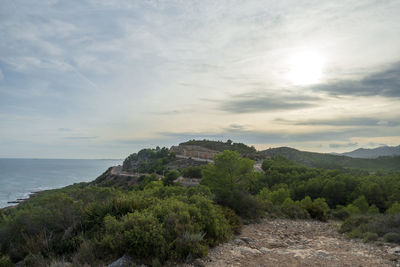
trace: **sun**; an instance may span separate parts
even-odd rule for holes
[[[305,51],[295,55],[289,59],[289,67],[290,65],[289,71],[287,75],[287,78],[292,84],[301,86],[305,85],[309,85],[317,83],[321,80],[324,64],[323,56],[320,53],[312,51]]]

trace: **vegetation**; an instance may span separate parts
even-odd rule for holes
[[[215,245],[229,239],[240,221],[233,213],[213,203],[213,196],[208,188],[201,186],[194,188],[184,188],[180,186],[165,186],[159,181],[151,181],[142,189],[125,191],[113,188],[96,187],[79,184],[62,189],[45,192],[15,208],[3,211],[0,223],[0,243],[2,252],[1,262],[8,262],[8,256],[13,263],[22,261],[24,266],[36,266],[48,263],[53,259],[61,258],[66,259],[78,266],[86,264],[99,265],[127,254],[150,265],[154,260],[161,263],[170,260],[180,261],[205,255],[210,245]]]
[[[214,194],[215,194],[217,203],[231,208],[242,217],[256,219],[261,216],[262,210],[263,212],[261,205],[257,199],[249,194],[253,183],[257,176],[257,173],[253,170],[254,161],[246,158],[242,158],[237,152],[228,150],[215,156],[213,165],[208,165],[203,171],[203,175],[202,184],[207,185]]]
[[[341,233],[347,233],[350,237],[355,238],[361,238],[367,241],[374,241],[380,238],[387,242],[391,242],[395,243],[400,244],[400,213],[395,214],[360,214],[352,216],[345,220],[340,229]]]
[[[182,145],[194,145],[199,146],[213,150],[217,151],[222,152],[226,150],[235,151],[239,153],[241,155],[249,158],[253,158],[257,156],[257,152],[255,148],[252,146],[248,146],[242,143],[235,143],[230,140],[225,141],[227,142],[206,140],[202,140],[192,140],[179,144]]]
[[[175,159],[175,155],[169,151],[169,149],[165,147],[161,148],[157,147],[156,149],[141,149],[138,153],[134,153],[130,155],[124,160],[123,165],[123,170],[128,171],[133,171],[141,173],[154,173],[163,174],[167,169],[165,165]]]
[[[376,172],[381,171],[400,171],[400,156],[390,157],[380,157],[376,159],[354,158],[341,155],[337,155],[311,152],[300,151],[289,147],[282,147],[278,148],[273,148],[258,152],[261,157],[267,157],[282,156],[295,162],[309,167],[329,169],[340,169],[363,170]]]
[[[198,167],[193,166],[182,170],[168,170],[165,166],[173,157],[165,148],[143,150],[128,157],[124,162],[125,168],[135,168],[146,173],[138,179],[139,183],[128,186],[108,182],[105,174],[100,177],[101,183],[82,183],[55,190],[43,192],[15,208],[0,210],[0,266],[11,266],[19,261],[22,266],[42,266],[66,260],[76,266],[90,265],[94,266],[106,264],[124,255],[129,255],[139,262],[156,266],[169,262],[186,261],[206,255],[210,246],[214,246],[231,238],[232,234],[240,232],[242,221],[248,222],[264,217],[282,217],[296,219],[314,219],[325,221],[331,218],[345,221],[340,230],[351,237],[362,238],[365,242],[379,240],[400,243],[400,173],[369,173],[361,171],[333,170],[309,168],[278,155],[264,161],[262,165],[263,173],[255,172],[253,160],[242,156],[238,151],[227,150],[215,156],[214,164]],[[201,185],[189,189],[172,183],[180,175],[192,178],[202,178]],[[163,175],[156,175],[162,171]]]
[[[202,170],[205,168],[201,166],[190,166],[190,167],[183,169],[182,172],[183,177],[190,178],[195,178],[199,179],[202,178]]]

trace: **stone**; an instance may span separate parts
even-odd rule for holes
[[[132,259],[129,256],[125,255],[123,256],[117,260],[108,265],[108,267],[128,267],[133,265]]]
[[[246,242],[239,238],[235,238],[237,239],[233,240],[233,242],[235,245],[239,245],[239,246],[247,244],[246,243]]]
[[[239,247],[240,253],[243,254],[260,254],[261,252],[259,250],[244,246],[240,246],[242,247]]]
[[[395,247],[391,249],[388,250],[388,253],[399,255],[400,255],[400,246],[396,246],[398,247]]]
[[[264,254],[269,253],[271,250],[265,247],[261,247],[259,251],[263,253]]]
[[[251,242],[253,242],[253,240],[251,238],[247,237],[241,237],[240,239],[248,244]]]
[[[197,260],[194,260],[192,264],[193,264],[194,267],[204,267],[205,265],[203,261],[199,259],[195,259]]]

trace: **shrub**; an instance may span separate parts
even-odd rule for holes
[[[274,191],[270,192],[268,198],[274,205],[280,205],[288,198],[290,198],[290,194],[288,189],[281,188]]]
[[[364,195],[363,195],[354,200],[352,204],[356,207],[358,208],[361,213],[367,213],[368,211],[369,206],[367,201]]]
[[[346,209],[346,208],[340,205],[338,205],[335,209],[331,211],[331,216],[335,219],[343,220],[347,219],[350,215],[350,214]]]
[[[180,175],[180,173],[176,170],[170,170],[172,171],[168,171],[162,181],[163,181],[164,185],[172,185],[175,179],[176,180]]]
[[[235,214],[235,212],[231,209],[227,207],[223,207],[222,210],[225,217],[228,221],[230,226],[231,226],[232,231],[236,234],[240,234],[243,223],[241,218]]]
[[[345,207],[346,212],[350,215],[356,215],[361,213],[360,209],[354,205],[352,204],[350,204]]]
[[[326,221],[328,219],[327,215],[329,210],[329,207],[324,198],[318,198],[314,200],[313,203],[311,211],[307,211],[309,212],[311,217],[322,221]]]
[[[162,257],[165,256],[166,251],[166,247],[164,235],[164,230],[162,226],[154,215],[148,212],[140,212],[136,211],[123,216],[119,222],[115,217],[109,215],[104,218],[106,234],[105,233],[101,243],[103,248],[108,248],[109,250],[117,255],[126,253],[136,258],[141,259]]]
[[[185,177],[190,178],[202,178],[202,170],[204,167],[195,166],[191,166],[186,168],[182,171],[182,175]]]
[[[269,199],[270,189],[269,191],[268,187],[264,187],[257,195],[257,199],[258,197],[259,199],[264,201],[269,200],[271,199]]]
[[[15,265],[13,264],[8,256],[2,256],[0,253],[0,267],[11,267]]]
[[[368,212],[367,213],[371,215],[374,215],[379,214],[379,210],[374,203],[373,205],[372,205],[368,208]]]
[[[400,213],[400,205],[397,201],[395,202],[394,202],[390,208],[385,212],[388,214],[393,214]]]
[[[361,227],[366,228],[366,225],[371,221],[371,217],[370,216],[362,215],[354,215],[345,220],[341,226],[339,231],[342,233],[349,233],[353,231],[354,229],[359,228]],[[362,231],[365,232],[367,231]]]
[[[97,257],[96,258],[97,255],[96,250],[94,245],[91,241],[85,240],[80,244],[80,246],[76,253],[73,255],[72,259],[74,266],[78,266],[91,265],[96,265]]]
[[[22,266],[47,266],[46,262],[43,256],[44,255],[38,254],[28,254],[24,259],[22,263]]]
[[[244,219],[251,220],[257,220],[262,217],[263,217],[264,213],[264,205],[262,201],[255,197],[247,193],[240,192],[233,195],[232,198],[228,198],[220,203],[229,207],[233,210],[240,216]]]
[[[328,211],[330,210],[328,205],[325,200],[325,199],[321,198],[317,198],[313,202],[309,196],[307,196],[302,200],[299,202],[300,206],[308,212],[312,219],[317,219],[322,221],[326,221],[328,218]]]
[[[377,241],[379,237],[377,233],[374,233],[368,232],[364,234],[363,241],[366,242]]]
[[[204,241],[205,233],[198,232],[192,233],[186,230],[182,235],[177,238],[174,242],[173,258],[180,260],[188,260],[200,257],[207,255],[208,251],[208,247]]]
[[[52,267],[72,267],[72,264],[71,263],[59,260],[54,260],[47,266]]]
[[[388,232],[390,233],[386,233],[383,237],[383,239],[387,242],[400,243],[400,233]]]
[[[294,202],[292,199],[288,198],[283,202],[283,203],[281,206],[282,212],[288,217],[294,219],[305,219],[310,218],[310,216],[308,212],[301,206],[300,202]]]

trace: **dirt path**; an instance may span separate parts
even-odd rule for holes
[[[201,260],[194,261],[195,266],[256,266],[357,266],[400,266],[400,248],[386,243],[364,243],[359,240],[351,240],[342,235],[337,232],[337,226],[334,222],[324,223],[316,221],[288,220],[281,220],[265,220],[258,224],[244,226],[242,233],[230,242],[212,249],[207,257]]]

